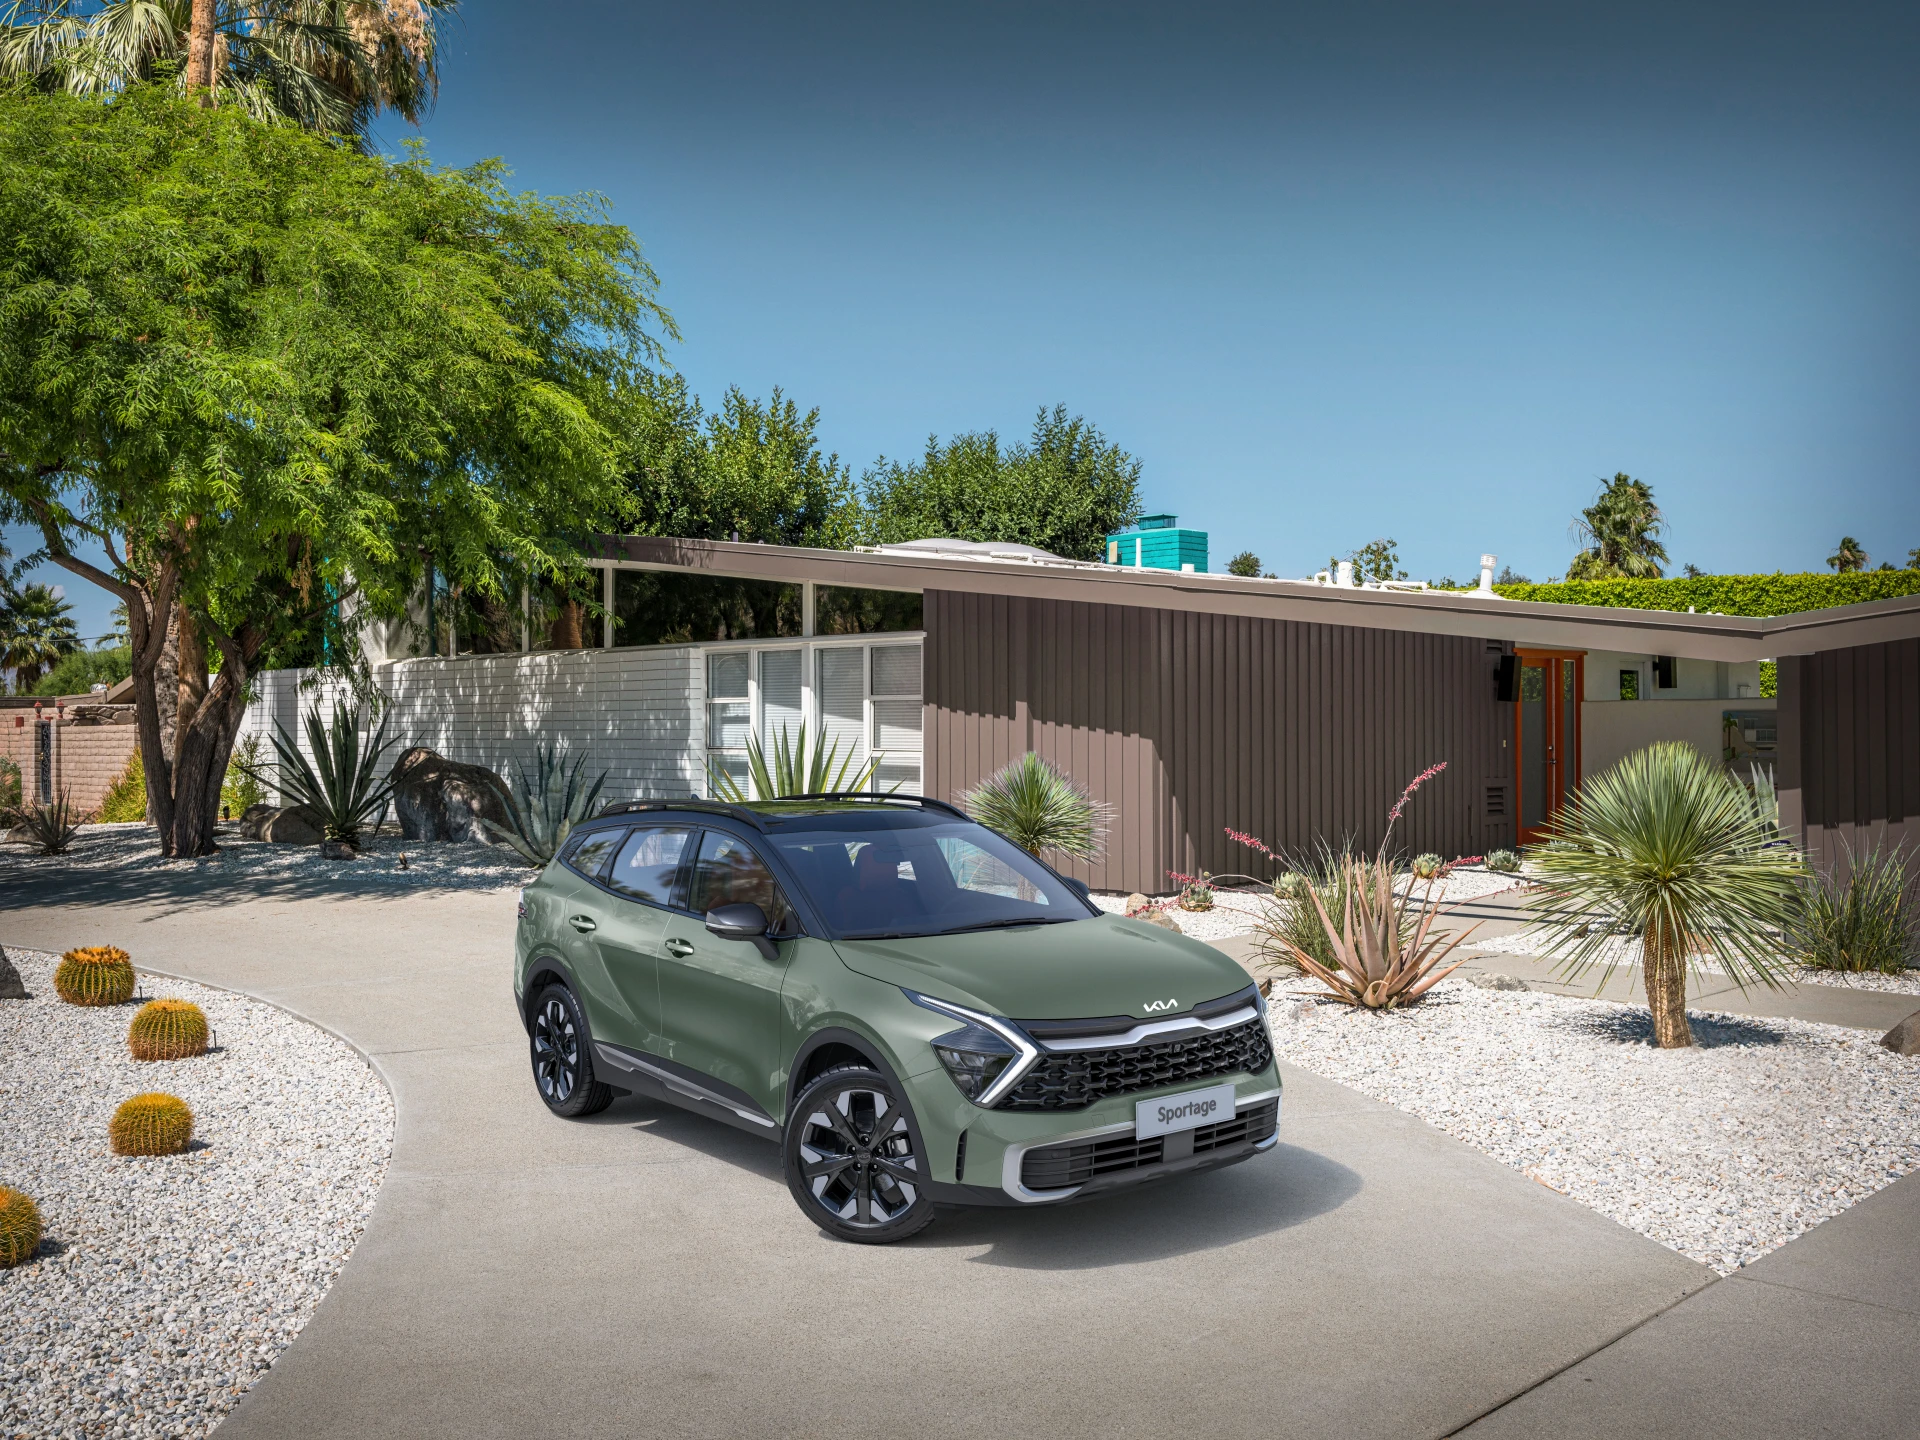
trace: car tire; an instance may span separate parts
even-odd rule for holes
[[[566,986],[554,982],[537,996],[529,1029],[532,1067],[537,1091],[550,1111],[565,1118],[581,1118],[605,1110],[615,1097],[611,1087],[595,1078],[589,1033],[577,999]]]
[[[926,1161],[918,1152],[918,1130],[904,1096],[882,1072],[866,1066],[842,1065],[828,1069],[806,1086],[790,1109],[783,1142],[784,1172],[791,1192],[805,1214],[831,1236],[856,1243],[883,1244],[903,1239],[924,1229],[935,1217],[935,1207],[925,1185]]]

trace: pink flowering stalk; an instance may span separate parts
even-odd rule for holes
[[[1224,827],[1226,835],[1235,842],[1257,851],[1268,858],[1279,861],[1280,857],[1256,836],[1237,831],[1230,827]]]
[[[1428,780],[1438,775],[1447,768],[1448,762],[1442,761],[1428,768],[1415,777],[1403,791],[1389,813],[1388,823],[1378,854],[1383,859],[1387,852],[1387,846],[1394,826],[1403,813],[1412,795]]]

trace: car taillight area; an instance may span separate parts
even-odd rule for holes
[[[525,921],[528,912],[526,890],[522,887],[518,892],[518,900],[516,917],[518,921]]]

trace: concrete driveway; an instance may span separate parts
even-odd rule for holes
[[[1403,1113],[1290,1069],[1278,1152],[1235,1168],[1120,1199],[1049,1212],[979,1212],[944,1217],[920,1238],[888,1249],[838,1245],[807,1224],[780,1183],[774,1146],[671,1109],[628,1099],[587,1123],[552,1119],[534,1096],[509,986],[513,894],[445,893],[379,899],[289,882],[264,899],[201,877],[81,877],[51,884],[0,861],[0,941],[50,949],[113,940],[146,968],[250,992],[327,1026],[369,1054],[395,1093],[398,1123],[392,1166],[364,1238],[312,1323],[221,1428],[222,1438],[344,1436],[968,1436],[1005,1429],[1075,1436],[1442,1436],[1549,1393],[1549,1381],[1714,1282],[1711,1272],[1531,1181]],[[1608,1433],[1657,1433],[1617,1415]]]

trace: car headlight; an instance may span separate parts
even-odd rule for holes
[[[1037,1047],[1012,1024],[973,1010],[906,990],[907,997],[917,1004],[963,1022],[959,1028],[935,1037],[931,1043],[937,1057],[961,1093],[978,1105],[990,1107],[1015,1086],[1040,1055]]]

